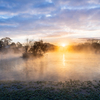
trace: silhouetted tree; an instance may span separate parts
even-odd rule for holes
[[[0,40],[0,51],[3,47],[3,41]]]
[[[16,48],[16,44],[13,42],[9,45],[13,48]]]
[[[23,45],[19,42],[17,42],[16,45],[18,48],[21,48],[22,46]]]
[[[26,42],[26,43],[24,47],[25,47],[25,53],[28,53],[29,46],[30,44],[29,43],[29,39],[27,37]]]
[[[2,38],[1,41],[2,41],[4,46],[6,46],[10,44],[12,40],[13,39],[8,38],[10,37],[4,37],[6,38]]]
[[[35,55],[44,55],[42,54],[46,52],[47,45],[44,44],[42,40],[38,41],[35,41],[33,46],[31,47],[29,51]]]

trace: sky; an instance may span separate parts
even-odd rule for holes
[[[24,41],[26,38],[30,38],[35,40],[42,39],[45,41],[52,42],[65,41],[70,39],[81,38],[99,38],[100,36],[100,0],[0,0],[0,38],[5,37],[9,37],[13,39],[15,41]]]

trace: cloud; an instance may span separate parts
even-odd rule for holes
[[[81,33],[79,34],[84,36],[84,32],[91,31],[95,32],[100,30],[100,1],[98,0],[1,0],[0,3],[0,37],[6,36],[13,37],[25,35],[31,35],[41,37],[45,37],[49,38],[54,37],[59,37],[71,34],[76,34],[80,32]]]

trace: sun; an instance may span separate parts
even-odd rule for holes
[[[67,45],[63,43],[62,46],[63,47],[65,47]]]

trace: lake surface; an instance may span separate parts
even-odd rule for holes
[[[81,54],[67,53],[63,53],[57,52],[59,53],[47,53],[43,56],[45,57],[37,58],[33,58],[26,60],[22,58],[21,59],[21,54],[17,55],[13,54],[7,54],[5,55],[1,54],[0,57],[0,80],[19,80],[23,81],[27,80],[36,81],[65,81],[70,79],[75,80],[79,80],[83,81],[88,80],[100,80],[100,54]]]

